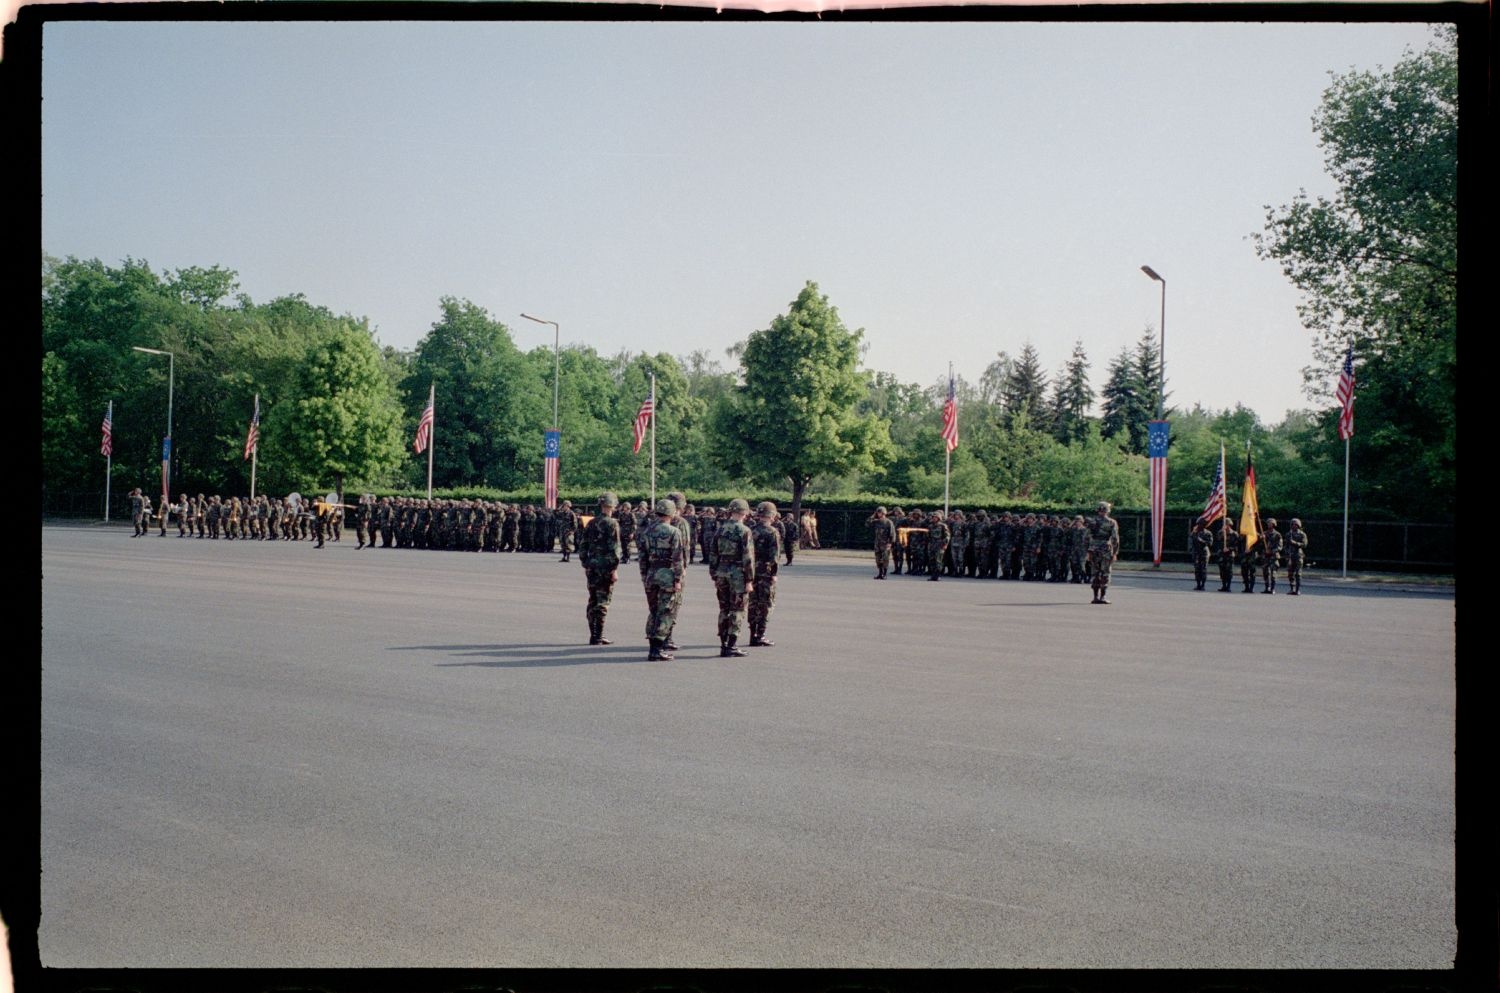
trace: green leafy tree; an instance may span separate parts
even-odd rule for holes
[[[1314,364],[1303,371],[1308,396],[1332,407],[1332,386],[1347,348],[1353,346],[1358,368],[1357,430],[1352,443],[1354,497],[1359,503],[1425,516],[1454,512],[1455,482],[1458,177],[1457,136],[1458,75],[1456,31],[1443,25],[1425,51],[1407,51],[1391,71],[1355,71],[1335,76],[1312,120],[1336,192],[1331,197],[1299,195],[1280,209],[1267,206],[1265,230],[1254,237],[1261,257],[1276,261],[1301,294],[1300,317],[1314,336]],[[1324,444],[1337,445],[1332,416],[1320,419]]]
[[[300,490],[307,496],[320,495],[329,484],[342,496],[346,481],[367,485],[400,465],[404,454],[400,407],[383,368],[380,352],[367,329],[345,318],[307,342],[305,357],[298,370],[295,398],[278,404],[263,417],[264,445],[282,488]]]
[[[766,329],[755,331],[747,339],[741,358],[742,385],[717,405],[714,417],[720,465],[731,475],[770,483],[785,479],[790,483],[793,513],[800,514],[802,493],[816,474],[869,470],[890,454],[887,424],[872,415],[858,413],[858,404],[867,394],[867,376],[857,367],[862,330],[850,332],[815,283],[809,281],[784,313],[776,317]]]

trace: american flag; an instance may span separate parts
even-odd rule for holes
[[[633,424],[634,442],[633,453],[638,453],[649,428],[651,419],[654,414],[654,396],[647,398],[641,406]]]
[[[942,411],[943,425],[941,434],[946,444],[946,450],[950,452],[958,447],[958,424],[954,378],[950,375],[949,387],[946,400]]]
[[[244,449],[244,460],[248,460],[258,451],[259,411],[258,393],[255,398],[253,415],[250,424]]]
[[[422,453],[427,449],[433,430],[434,420],[435,383],[430,389],[429,401],[424,410],[419,421],[414,442],[414,448],[417,453]]]
[[[1154,563],[1160,565],[1163,540],[1169,438],[1169,426],[1167,421],[1153,420],[1148,423],[1148,454],[1150,475],[1151,522]]]
[[[547,509],[555,509],[557,504],[558,484],[558,466],[560,450],[560,431],[553,430],[545,432],[544,489],[544,504]]]
[[[1338,423],[1338,432],[1341,440],[1349,440],[1354,433],[1353,410],[1355,377],[1352,362],[1352,344],[1346,353],[1346,357],[1337,386],[1336,396],[1341,405],[1341,411]]]
[[[112,457],[112,401],[110,401],[101,425],[102,436],[100,453],[108,457]]]
[[[1205,508],[1198,520],[1206,526],[1225,516],[1226,510],[1226,493],[1224,469],[1225,465],[1224,447],[1221,442],[1221,457],[1216,473],[1211,493],[1206,503]]]

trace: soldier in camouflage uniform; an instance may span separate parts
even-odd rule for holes
[[[739,497],[729,503],[730,519],[715,530],[716,547],[713,554],[713,574],[719,607],[717,626],[721,657],[744,657],[747,653],[735,646],[745,617],[747,594],[753,593],[755,569],[754,543],[751,531],[742,523],[749,511],[748,503]]]
[[[888,518],[884,507],[878,507],[867,523],[872,528],[877,573],[873,578],[881,581],[887,578],[887,571],[890,561],[892,548],[896,543],[897,534],[894,523]]]
[[[574,512],[570,501],[564,500],[556,515],[556,520],[560,550],[562,554],[561,562],[569,562],[573,551],[574,539],[577,526],[577,516]]]
[[[1286,538],[1288,595],[1296,596],[1300,594],[1301,576],[1305,560],[1308,541],[1306,533],[1302,529],[1300,520],[1293,517]]]
[[[631,551],[634,546],[637,529],[637,523],[634,509],[627,500],[620,508],[617,515],[620,534],[621,556],[622,564],[629,562]]]
[[[1191,527],[1189,541],[1194,571],[1195,591],[1203,591],[1206,585],[1209,559],[1213,549],[1213,536],[1201,520],[1195,520]]]
[[[600,494],[598,511],[583,530],[579,542],[579,559],[585,571],[588,593],[586,616],[590,632],[590,645],[610,645],[610,641],[604,637],[604,623],[611,600],[613,587],[618,577],[618,567],[622,560],[619,523],[613,517],[618,504],[618,498],[611,492]]]
[[[1284,536],[1276,529],[1277,523],[1274,518],[1268,518],[1265,522],[1266,531],[1261,535],[1263,594],[1274,594],[1276,585],[1277,572],[1281,564],[1281,557],[1284,546]]]
[[[717,557],[717,535],[723,523],[712,508],[705,508],[698,514],[698,525],[703,563],[709,567],[710,575],[713,576]]]
[[[1015,576],[1014,560],[1017,543],[1018,521],[1009,511],[1003,511],[995,531],[994,539],[997,571],[1002,580],[1013,580]]]
[[[1119,546],[1119,525],[1109,514],[1111,507],[1107,501],[1099,501],[1096,516],[1088,522],[1090,540],[1089,555],[1091,565],[1092,587],[1094,594],[1093,604],[1108,604],[1107,593],[1113,560],[1117,557]]]
[[[673,658],[666,646],[670,641],[677,614],[686,559],[681,532],[672,522],[677,508],[670,498],[662,498],[656,505],[656,523],[639,534],[640,568],[649,610],[646,632],[650,644],[649,661],[669,660]]]
[[[1248,534],[1240,534],[1240,562],[1242,586],[1241,593],[1254,593],[1257,574],[1261,565],[1261,550],[1265,546],[1258,536],[1254,542],[1250,543]]]
[[[939,581],[944,554],[947,550],[950,540],[950,529],[940,513],[934,511],[929,517],[927,523],[928,528],[926,553],[929,566],[929,581]]]
[[[968,540],[968,530],[966,518],[962,511],[953,508],[947,522],[950,534],[949,545],[943,556],[942,573],[950,577],[956,577],[962,574],[964,550]]]
[[[900,506],[895,506],[891,512],[890,519],[896,534],[891,550],[893,561],[893,574],[900,575],[903,570],[903,565],[906,559],[906,547],[901,540],[900,532],[904,528],[909,526],[907,516]]]
[[[748,617],[751,638],[748,644],[752,647],[770,647],[775,644],[764,637],[769,617],[774,607],[780,548],[781,532],[776,526],[777,512],[774,502],[764,501],[757,506],[757,516],[752,526],[755,570],[754,587],[750,594]]]
[[[926,551],[928,522],[924,513],[920,508],[914,508],[908,516],[908,525],[909,530],[907,545],[907,575],[912,576],[922,575],[925,571],[927,562]]]
[[[783,543],[783,552],[785,556],[785,565],[789,566],[793,564],[793,559],[800,535],[799,525],[793,514],[789,511],[782,514],[781,520],[779,525]]]
[[[1068,568],[1072,584],[1082,584],[1084,577],[1089,541],[1089,533],[1086,520],[1082,515],[1078,515],[1073,519],[1072,526],[1065,531],[1068,559]]]
[[[536,515],[533,506],[527,505],[521,510],[519,528],[519,547],[521,552],[528,553],[534,551],[536,534]]]
[[[1238,554],[1240,538],[1237,531],[1226,515],[1220,521],[1218,527],[1214,529],[1215,542],[1214,548],[1217,559],[1221,584],[1220,592],[1230,592],[1234,571],[1234,563]]]

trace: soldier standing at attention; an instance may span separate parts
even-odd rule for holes
[[[574,512],[570,501],[564,500],[561,507],[557,513],[557,523],[560,548],[562,555],[561,562],[569,562],[573,551],[575,533],[577,526],[577,516]]]
[[[370,495],[366,494],[361,496],[356,510],[355,521],[356,534],[358,543],[357,550],[365,547],[368,538],[368,543],[373,544],[373,539],[371,535],[372,509],[370,502]]]
[[[586,617],[590,632],[590,645],[610,645],[610,641],[604,637],[604,623],[611,600],[613,587],[618,577],[618,567],[622,560],[619,524],[613,516],[619,500],[613,492],[605,492],[598,497],[598,511],[583,530],[578,549],[580,561],[585,571],[588,594]]]
[[[934,511],[928,519],[927,546],[926,557],[929,573],[929,581],[939,581],[945,552],[949,544],[950,538],[950,529],[940,513]]]
[[[1215,553],[1217,557],[1221,583],[1220,592],[1230,592],[1234,570],[1234,563],[1239,547],[1239,535],[1227,516],[1221,519],[1219,528],[1215,531]]]
[[[793,562],[794,552],[798,543],[799,533],[797,521],[789,511],[782,515],[781,528],[783,540],[783,551],[786,559],[785,564],[789,567]]]
[[[877,573],[873,578],[879,580],[886,579],[892,548],[896,543],[897,534],[894,523],[888,519],[885,507],[878,507],[867,523],[873,530],[875,556]]]
[[[779,548],[781,535],[776,525],[777,511],[773,502],[765,501],[757,506],[758,514],[752,528],[755,570],[754,587],[750,594],[748,617],[751,638],[748,644],[752,647],[771,647],[775,644],[764,637],[770,613],[774,607]]]
[[[1260,566],[1260,550],[1264,547],[1262,542],[1258,539],[1251,545],[1248,540],[1248,535],[1240,534],[1240,556],[1242,587],[1241,593],[1250,593],[1254,592],[1256,576]]]
[[[895,506],[891,512],[890,517],[896,536],[891,548],[893,563],[893,573],[897,575],[902,574],[904,562],[906,558],[906,547],[901,538],[901,529],[908,526],[907,517],[901,507]]]
[[[730,519],[717,529],[715,537],[716,545],[712,567],[719,608],[717,629],[720,642],[720,657],[745,657],[747,653],[736,646],[746,609],[746,595],[754,590],[755,560],[752,533],[742,522],[749,511],[748,503],[739,497],[729,503]]]
[[[688,506],[685,496],[681,491],[673,491],[667,495],[674,505],[675,512],[672,523],[678,530],[682,540],[680,550],[682,558],[683,576],[686,576],[686,568],[691,562],[693,537],[692,522],[684,517],[684,513]],[[674,617],[680,612],[683,596],[680,582],[674,597]],[[669,651],[676,651],[678,647],[669,636],[663,643],[663,648]]]
[[[709,567],[710,577],[714,575],[715,562],[717,557],[717,536],[722,524],[717,514],[713,508],[704,507],[698,516],[698,525],[700,540],[702,562]]]
[[[1113,562],[1117,556],[1119,545],[1119,530],[1117,522],[1109,515],[1111,505],[1106,501],[1100,501],[1097,508],[1097,514],[1088,524],[1090,539],[1090,555],[1094,598],[1090,603],[1099,604],[1109,604],[1106,596]]]
[[[1274,594],[1278,569],[1284,544],[1283,534],[1276,530],[1277,521],[1273,518],[1269,518],[1265,521],[1266,529],[1262,536],[1262,577],[1264,585],[1262,592],[1268,594]]]
[[[1300,591],[1302,569],[1305,562],[1305,557],[1308,541],[1306,533],[1302,531],[1300,519],[1292,518],[1286,539],[1287,561],[1287,576],[1289,584],[1288,595],[1297,596]]]
[[[666,647],[670,642],[681,594],[685,557],[681,532],[673,523],[677,508],[671,498],[662,498],[656,505],[656,523],[641,533],[639,539],[641,574],[648,605],[646,632],[650,645],[649,661],[662,661],[674,659]]]
[[[1067,529],[1066,534],[1068,553],[1068,569],[1071,573],[1071,582],[1075,584],[1083,583],[1089,540],[1089,534],[1086,520],[1081,514],[1074,518],[1071,527]]]
[[[926,556],[927,522],[923,511],[919,508],[915,508],[909,513],[908,522],[909,527],[907,549],[907,576],[922,575],[926,566]]]
[[[133,488],[129,494],[129,500],[134,531],[131,537],[137,537],[144,533],[144,528],[142,522],[143,508],[144,504],[142,491],[138,488]]]
[[[1208,562],[1213,546],[1213,536],[1206,528],[1201,520],[1195,520],[1191,527],[1189,542],[1192,558],[1196,591],[1203,591],[1206,585]]]
[[[630,551],[634,547],[637,528],[634,508],[627,501],[619,510],[618,517],[619,537],[621,549],[621,564],[630,562]]]

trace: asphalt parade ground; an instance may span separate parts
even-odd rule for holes
[[[1193,592],[1190,576],[1119,572],[1108,606],[1092,606],[1086,585],[895,577],[875,583],[868,558],[804,551],[782,574],[767,647],[720,659],[707,568],[690,567],[674,662],[646,662],[645,603],[635,562],[623,567],[606,628],[612,647],[587,647],[583,569],[554,555],[356,549],[352,530],[337,544],[129,537],[128,528],[42,528],[41,965],[56,968],[635,967],[1451,969],[1455,957],[1455,603],[1451,590],[1309,581],[1300,597]]]

